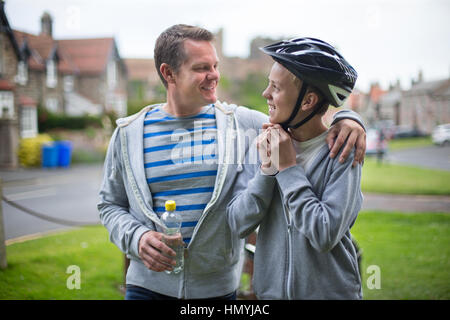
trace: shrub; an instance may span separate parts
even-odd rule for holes
[[[43,108],[38,108],[38,126],[40,132],[45,132],[49,130],[57,128],[66,129],[84,129],[88,127],[102,127],[102,121],[100,116],[87,115],[77,116],[70,116],[51,112]]]
[[[41,148],[44,143],[53,141],[51,137],[47,134],[40,134],[33,138],[24,138],[20,140],[18,152],[19,161],[22,166],[27,167],[39,166],[41,163]]]

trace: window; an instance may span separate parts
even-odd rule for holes
[[[9,91],[0,91],[0,114],[1,118],[7,118],[11,119],[15,117],[14,104],[14,100],[13,93]]]
[[[56,113],[59,111],[59,106],[58,99],[56,98],[47,98],[46,101],[46,109],[51,112]]]
[[[46,80],[47,87],[51,88],[55,88],[57,84],[57,78],[56,65],[54,60],[48,60],[46,66],[47,77]]]
[[[107,73],[107,80],[108,86],[109,88],[113,88],[116,86],[117,80],[117,69],[116,62],[113,60],[112,60],[108,62]]]
[[[22,107],[21,116],[21,137],[24,138],[28,138],[35,137],[37,134],[37,112],[35,107],[28,106],[24,106]]]
[[[64,78],[64,91],[67,92],[72,92],[74,87],[74,77],[70,75],[66,75]]]
[[[26,62],[22,61],[19,61],[18,66],[18,71],[16,79],[17,82],[22,85],[26,85],[26,84],[28,80],[28,70]]]

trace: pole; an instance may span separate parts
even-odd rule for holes
[[[0,177],[0,269],[6,269],[7,267],[6,251],[5,240],[5,236],[3,219],[2,202],[3,196],[2,181]]]

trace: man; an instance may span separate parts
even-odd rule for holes
[[[268,116],[253,110],[217,102],[216,89],[220,77],[216,52],[212,43],[213,35],[205,29],[184,25],[175,25],[163,32],[156,42],[154,55],[156,68],[167,90],[167,103],[145,107],[137,114],[118,121],[118,127],[112,136],[105,163],[105,169],[98,207],[101,220],[110,233],[110,239],[131,259],[127,274],[127,299],[203,299],[208,298],[235,299],[240,277],[241,266],[240,255],[244,242],[230,232],[226,219],[226,208],[234,195],[234,185],[238,175],[243,180],[252,178],[251,170],[242,170],[251,157],[251,141],[242,136],[242,132],[257,132],[266,121]],[[175,262],[171,257],[176,253],[163,243],[163,227],[159,219],[164,201],[170,198],[177,202],[177,209],[183,214],[182,237],[186,244],[184,270],[177,274],[167,274],[162,271],[171,269]],[[365,132],[357,122],[345,118],[358,119],[353,112],[343,112],[337,118],[344,119],[334,126],[328,138],[330,143],[338,136],[332,150],[336,154],[348,136],[343,155],[348,155],[357,141],[358,156],[354,162],[362,161],[365,149]]]

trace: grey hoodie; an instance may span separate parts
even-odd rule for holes
[[[234,189],[238,179],[242,182],[250,180],[258,165],[252,160],[257,152],[252,140],[244,137],[256,137],[262,124],[268,121],[267,116],[259,112],[242,107],[217,102],[215,110],[217,129],[219,164],[213,194],[193,232],[191,240],[185,251],[185,263],[184,270],[178,274],[169,275],[163,272],[155,272],[147,269],[140,259],[138,252],[139,240],[144,233],[151,230],[162,232],[160,220],[152,209],[152,196],[146,180],[143,161],[143,120],[147,111],[155,106],[147,106],[135,115],[118,120],[118,126],[110,141],[104,167],[104,176],[99,195],[100,199],[98,206],[101,221],[109,231],[111,241],[131,259],[126,278],[126,283],[149,289],[165,295],[186,299],[215,297],[228,294],[238,289],[242,264],[241,256],[243,242],[236,233],[231,232],[227,220],[226,208],[239,189]],[[352,118],[359,121],[353,112],[341,112],[335,119]],[[261,177],[263,181],[273,179],[270,177]]]
[[[343,164],[338,163],[339,155],[332,160],[329,156],[328,146],[324,145],[315,157],[307,172],[298,164],[282,171],[269,180],[257,170],[252,181],[238,181],[235,189],[240,189],[227,209],[228,219],[231,229],[243,239],[259,225],[254,262],[253,286],[258,299],[362,299],[362,294],[356,252],[351,240],[350,229],[354,223],[362,203],[362,194],[360,190],[361,166],[352,167],[354,151]]]

